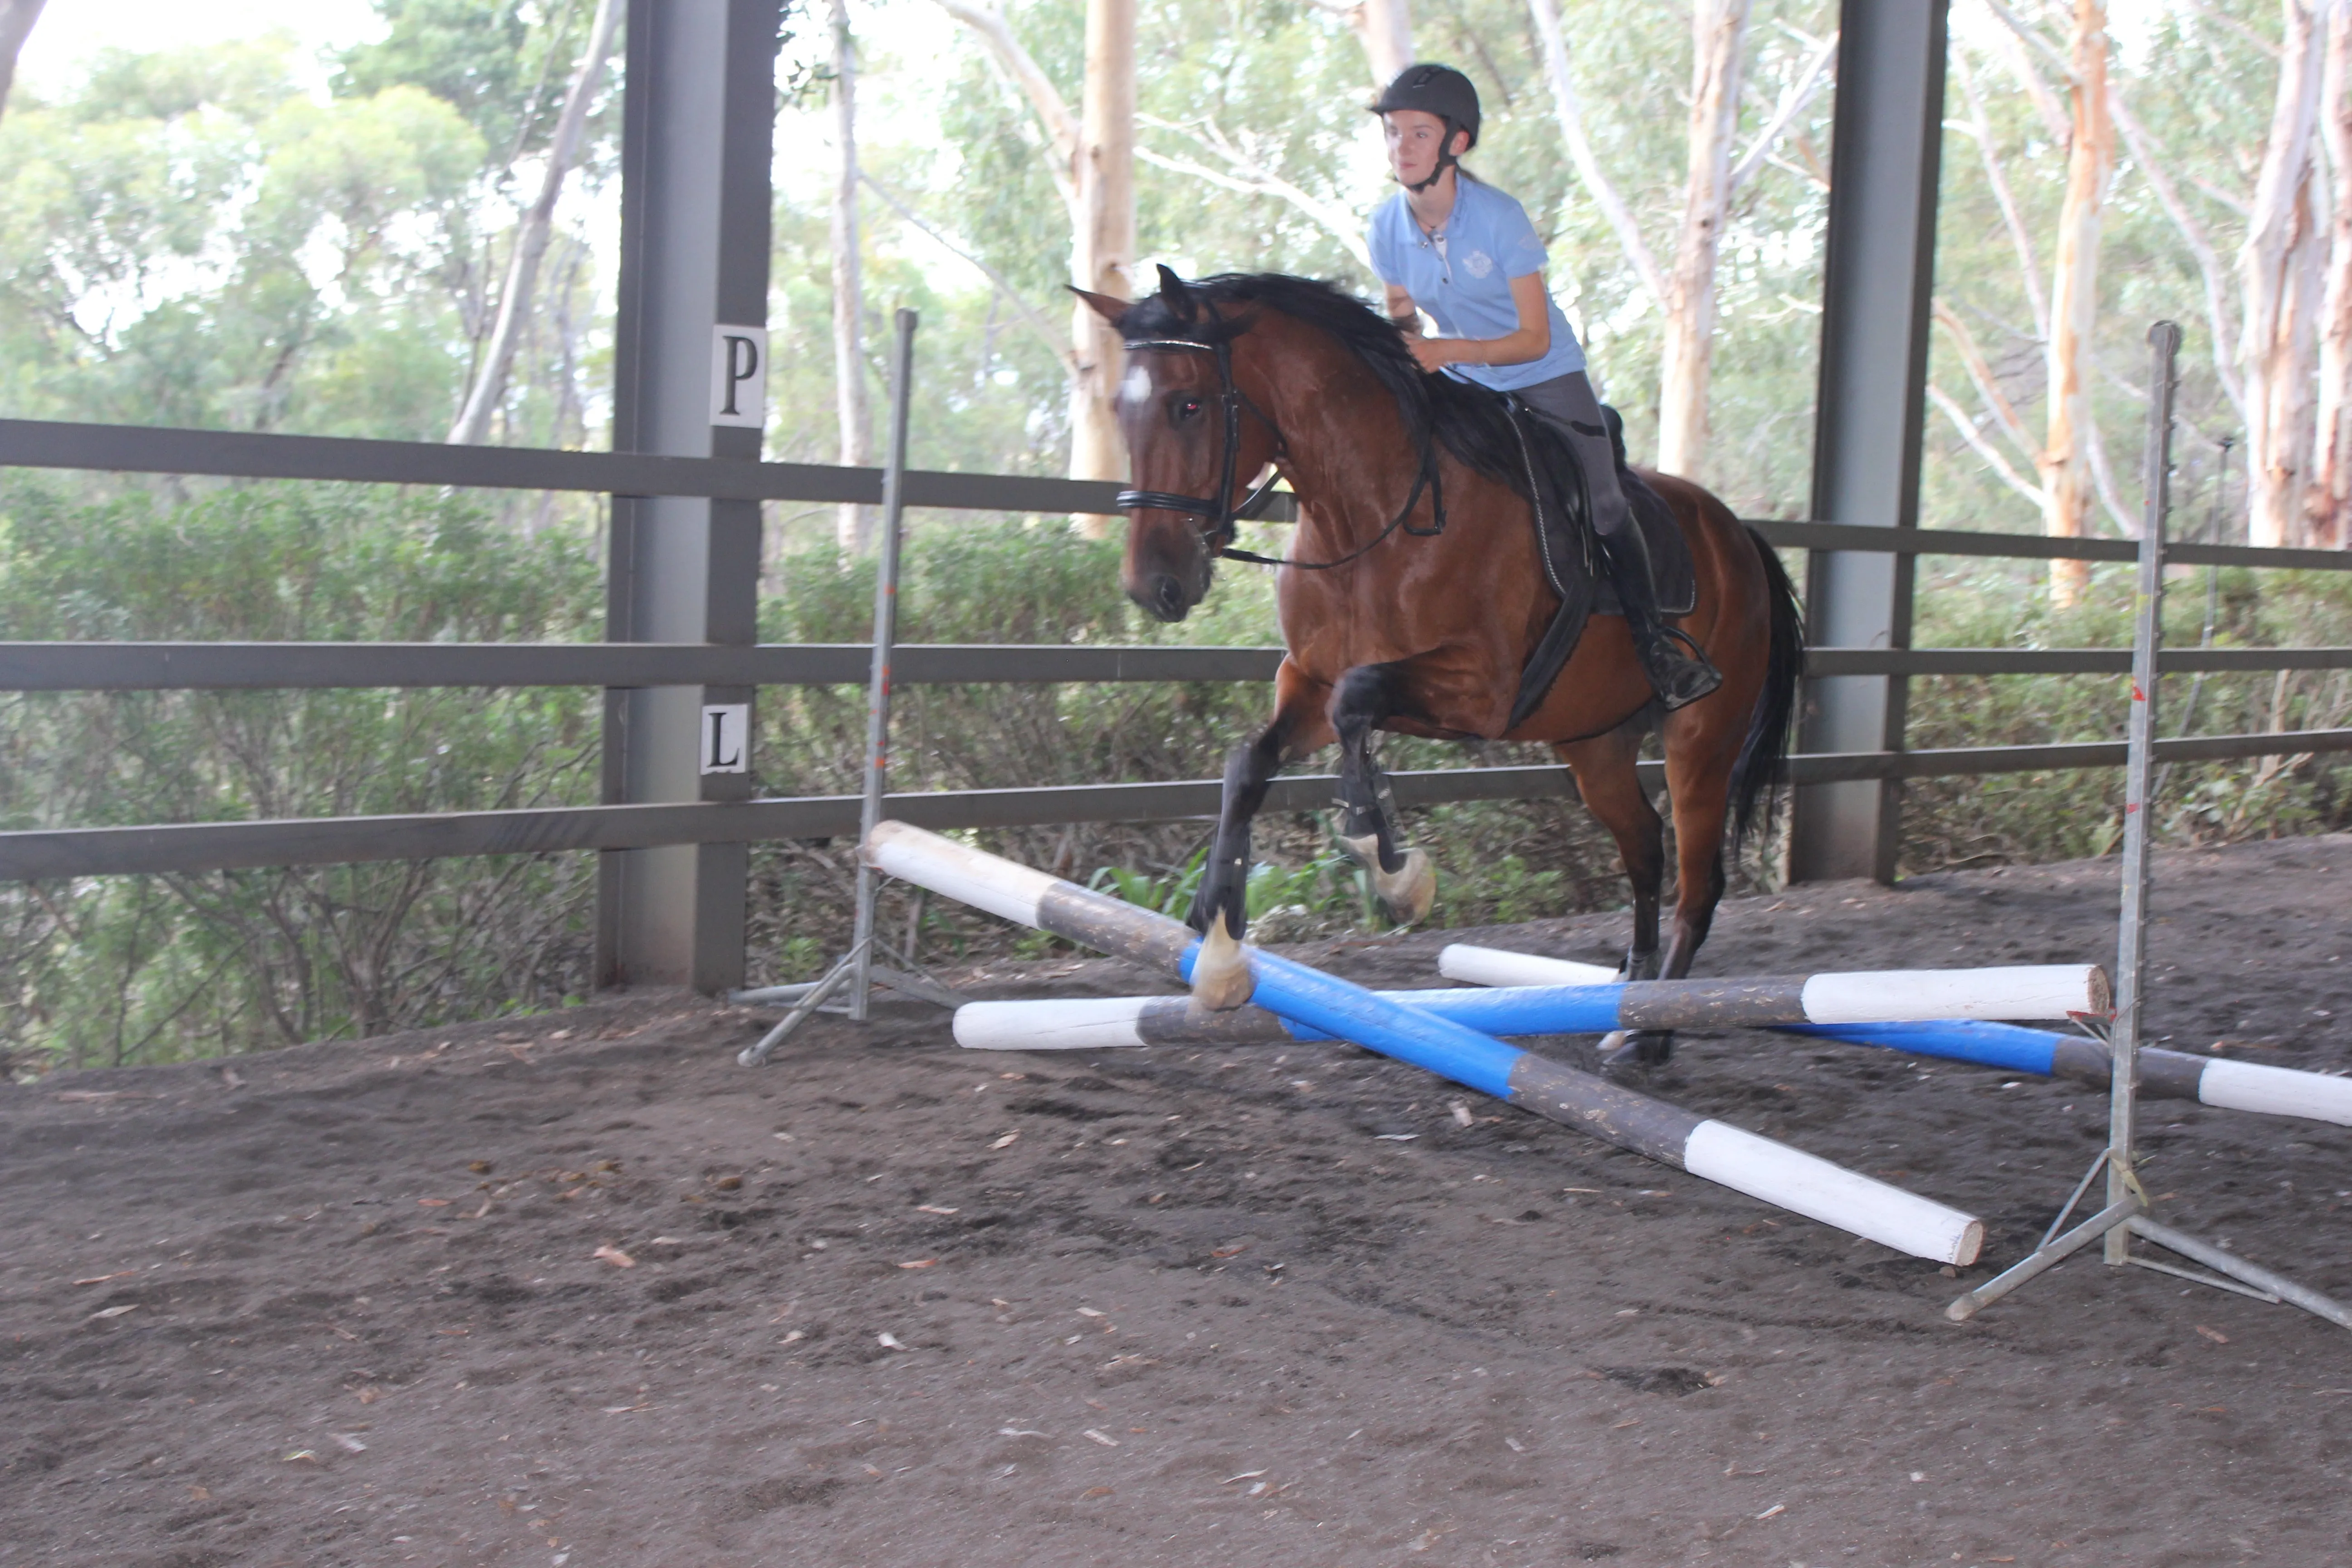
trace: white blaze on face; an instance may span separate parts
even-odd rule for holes
[[[1121,383],[1120,395],[1122,400],[1130,405],[1139,404],[1150,397],[1151,387],[1149,368],[1143,363],[1139,362],[1130,364]]]

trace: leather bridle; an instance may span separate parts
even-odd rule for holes
[[[1199,352],[1213,354],[1217,363],[1223,422],[1223,446],[1216,499],[1129,489],[1117,493],[1114,505],[1122,511],[1146,508],[1173,511],[1209,521],[1203,539],[1214,553],[1225,553],[1236,536],[1238,521],[1256,518],[1279,475],[1272,472],[1236,505],[1232,500],[1239,458],[1242,415],[1246,411],[1256,416],[1274,436],[1278,455],[1286,451],[1278,426],[1242,393],[1232,374],[1230,342],[1172,339],[1126,340],[1126,351],[1163,350]]]
[[[1205,353],[1216,358],[1224,428],[1215,499],[1133,489],[1118,491],[1113,503],[1121,511],[1148,508],[1172,511],[1206,521],[1202,536],[1212,555],[1255,563],[1313,571],[1329,569],[1357,560],[1402,527],[1406,532],[1425,538],[1442,532],[1446,521],[1433,430],[1424,432],[1419,470],[1403,507],[1370,542],[1340,558],[1318,563],[1268,557],[1233,547],[1239,521],[1254,521],[1262,510],[1280,473],[1271,472],[1237,503],[1232,500],[1240,453],[1242,418],[1244,411],[1256,416],[1275,437],[1276,459],[1287,455],[1286,443],[1277,424],[1242,392],[1233,374],[1230,338],[1213,342],[1176,338],[1127,339],[1126,351],[1159,350]],[[1427,529],[1413,528],[1406,522],[1426,489],[1433,499],[1433,525]]]

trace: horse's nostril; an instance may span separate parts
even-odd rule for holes
[[[1172,574],[1163,574],[1157,580],[1156,595],[1160,608],[1166,614],[1172,615],[1184,608],[1181,586]]]

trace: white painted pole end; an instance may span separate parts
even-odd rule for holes
[[[1042,900],[1058,879],[904,823],[886,820],[876,825],[864,849],[868,863],[882,872],[1017,923],[1036,927]]]
[[[956,1043],[966,1048],[991,1050],[1055,1050],[1136,1047],[1144,1044],[1137,1024],[1149,999],[1140,997],[1054,999],[971,1003],[956,1009],[952,1026]]]
[[[1708,1121],[1695,1128],[1685,1147],[1685,1166],[1690,1172],[1780,1207],[1914,1256],[1957,1266],[1973,1264],[1981,1249],[1984,1229],[1980,1219],[1720,1121]]]
[[[2223,1109],[2352,1125],[2352,1079],[2217,1058],[2207,1064],[2198,1081],[2198,1099],[2203,1103]]]
[[[1618,984],[1619,976],[1616,970],[1603,966],[1457,942],[1441,950],[1438,968],[1444,976],[1468,984],[1494,986],[1597,985]]]
[[[2112,1007],[2105,972],[2095,965],[2074,964],[1943,970],[1832,973],[1813,974],[1805,983],[1801,998],[1807,1020],[1819,1024],[2030,1020],[2063,1020],[2079,1012],[2104,1016]]]

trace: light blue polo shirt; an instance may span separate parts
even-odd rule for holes
[[[1541,271],[1548,261],[1546,248],[1518,201],[1457,171],[1455,204],[1442,231],[1443,249],[1421,229],[1411,212],[1405,193],[1399,191],[1374,211],[1368,245],[1374,271],[1385,283],[1404,289],[1447,337],[1480,340],[1502,337],[1518,329],[1518,316],[1508,288],[1509,279]],[[1449,365],[1445,373],[1503,391],[1524,388],[1587,368],[1584,352],[1560,310],[1546,292],[1552,342],[1544,357],[1511,365]]]

